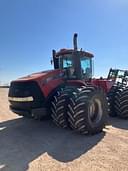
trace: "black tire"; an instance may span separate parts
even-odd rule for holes
[[[119,116],[121,118],[128,119],[128,87],[123,86],[116,92],[115,101],[115,109],[118,117]]]
[[[52,101],[51,104],[51,116],[53,120],[53,121],[56,125],[61,127],[64,128],[68,127],[68,121],[67,112],[67,108],[69,100],[70,94],[72,93],[72,89],[70,88],[65,88],[57,92],[55,96],[54,96]]]
[[[68,107],[69,108],[68,113],[68,119],[71,127],[75,130],[83,134],[95,134],[102,131],[103,127],[104,128],[107,121],[108,113],[108,106],[106,97],[102,90],[92,86],[89,86],[85,87],[80,88],[82,89],[77,89],[77,91],[75,91],[70,99]]]
[[[116,117],[117,115],[115,108],[115,99],[116,93],[121,86],[120,86],[117,84],[115,84],[115,86],[114,84],[108,93],[107,98],[108,96],[108,105],[109,111],[108,112],[111,117]]]

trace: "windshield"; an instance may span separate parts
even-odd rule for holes
[[[80,60],[81,64],[81,68],[83,77],[90,78],[92,77],[92,64],[91,59],[86,57],[82,57]]]
[[[59,59],[60,68],[65,69],[73,66],[72,57],[71,55],[62,55],[64,56],[60,56]]]
[[[67,69],[70,70],[71,77],[73,76],[74,79],[76,75],[77,77],[77,73],[80,72],[80,80],[82,77],[82,79],[86,78],[84,79],[88,79],[92,77],[92,59],[85,56],[81,56],[80,59],[78,55],[78,57],[80,61],[79,60],[80,64],[80,69],[76,68],[78,67],[76,62],[75,61],[75,57],[74,59],[72,54],[66,54],[59,57],[59,68],[63,69]]]

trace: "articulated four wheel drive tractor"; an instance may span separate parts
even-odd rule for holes
[[[108,115],[115,116],[117,115],[123,118],[128,118],[128,96],[127,79],[128,73],[127,71],[110,69],[109,75],[107,79],[102,78],[98,79],[92,78],[92,70],[93,72],[92,64],[93,54],[86,51],[80,50],[77,47],[77,34],[74,34],[73,41],[74,49],[62,49],[57,52],[53,49],[53,56],[54,70],[44,71],[36,73],[23,77],[11,82],[8,96],[10,104],[10,109],[17,114],[22,116],[31,118],[40,119],[46,116],[50,116],[55,124],[63,128],[69,127],[83,134],[95,134],[102,131],[107,121]]]

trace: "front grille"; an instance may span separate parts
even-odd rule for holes
[[[45,100],[44,96],[40,88],[37,83],[38,82],[33,81],[19,82],[15,82],[17,81],[13,82],[12,82],[10,87],[8,96],[11,97],[27,97],[31,96],[35,99],[34,100],[33,102],[21,102],[9,101],[11,102],[11,106],[15,107],[16,108],[21,108],[21,109],[41,107],[43,104]]]

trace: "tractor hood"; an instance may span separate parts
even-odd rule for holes
[[[42,79],[40,80],[46,79],[57,76],[61,76],[64,75],[64,71],[59,69],[55,70],[48,70],[40,72],[34,73],[31,74],[24,77],[18,78],[20,79],[14,80],[19,82],[22,81],[20,82],[25,81],[31,81],[38,80]]]
[[[40,101],[40,97],[42,93],[43,98],[48,96],[55,88],[61,84],[63,84],[64,80],[64,71],[59,69],[56,70],[52,70],[44,71],[36,73],[31,74],[31,75],[26,76],[13,81],[11,83],[9,91],[9,95],[10,97],[14,97],[13,101],[14,99],[15,101],[15,96],[17,98],[21,97],[25,98],[26,101],[26,96],[28,97],[32,96],[33,97],[37,97],[36,93],[38,96],[37,101]],[[28,92],[30,93],[25,93]],[[30,100],[33,98],[29,99]],[[23,98],[22,100],[24,100]]]

